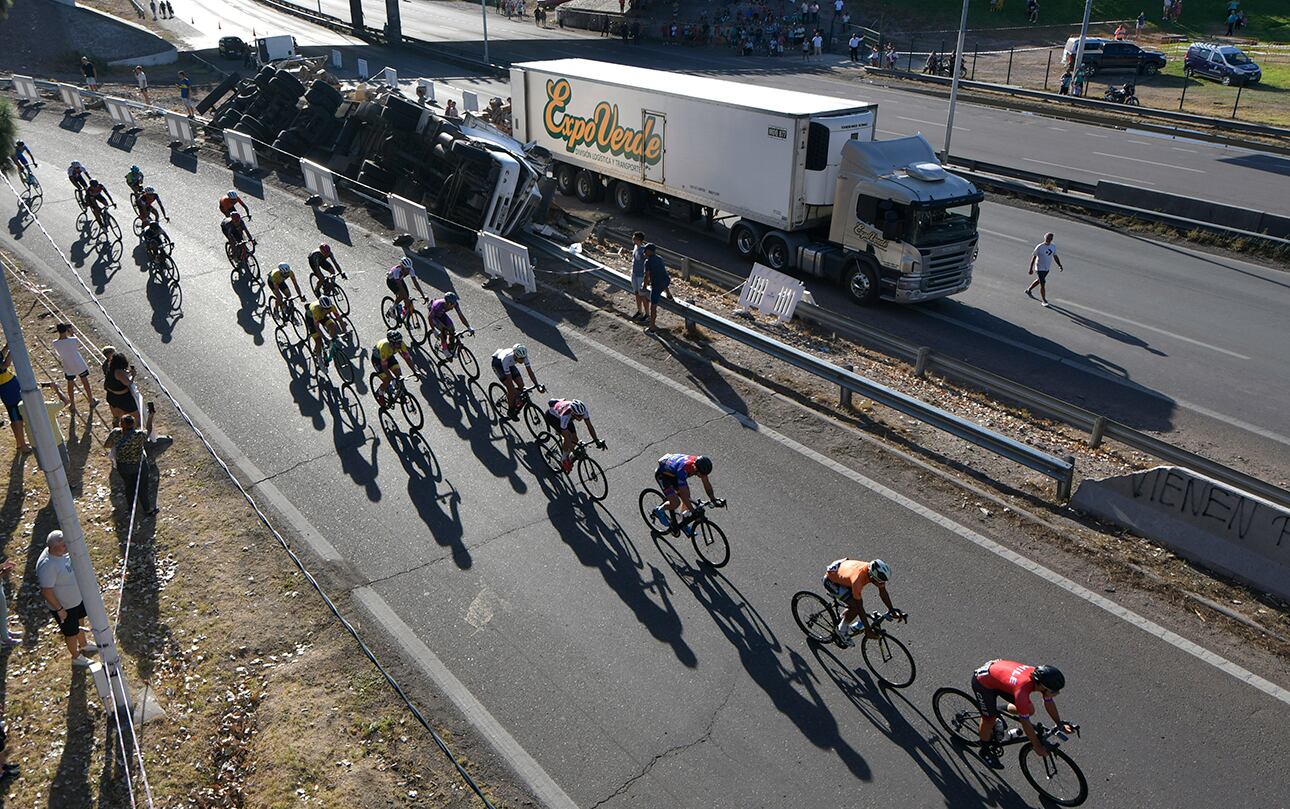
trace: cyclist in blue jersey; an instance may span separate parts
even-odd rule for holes
[[[659,457],[655,478],[666,500],[652,512],[662,528],[669,528],[670,522],[667,511],[679,512],[684,519],[693,509],[688,479],[690,475],[698,475],[710,502],[716,507],[724,506],[724,502],[716,498],[709,477],[713,467],[712,460],[706,456],[675,453]],[[692,528],[685,526],[686,534],[692,534]]]

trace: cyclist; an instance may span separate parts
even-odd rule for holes
[[[654,476],[662,491],[665,502],[653,510],[653,516],[664,529],[671,525],[666,511],[676,511],[683,507],[682,518],[688,517],[693,510],[688,479],[690,474],[698,474],[709,500],[716,507],[724,506],[724,502],[716,498],[709,477],[713,467],[711,459],[706,456],[675,453],[660,457]],[[688,536],[693,536],[693,527],[688,524],[682,527]]]
[[[223,216],[228,217],[235,212],[236,207],[240,205],[244,213],[248,216],[250,215],[246,203],[239,196],[237,190],[229,190],[218,202],[220,212]]]
[[[124,178],[128,188],[137,196],[141,195],[143,191],[144,174],[138,165],[132,165]]]
[[[462,320],[468,332],[473,330],[460,307],[458,295],[454,292],[448,291],[442,297],[431,302],[429,307],[431,327],[438,331],[440,338],[440,346],[445,352],[449,350],[451,337],[455,334],[455,326],[451,320],[450,313],[455,311]]]
[[[878,638],[877,633],[869,626],[869,619],[862,602],[862,589],[870,583],[875,585],[886,608],[898,618],[905,615],[894,607],[887,591],[887,586],[891,573],[889,565],[878,558],[868,562],[847,558],[833,561],[826,569],[823,581],[826,589],[838,599],[846,602],[847,606],[836,629],[838,637],[844,647],[853,645],[851,636],[863,630],[868,638]]]
[[[140,220],[144,222],[154,221],[158,212],[153,207],[154,203],[160,210],[160,216],[168,222],[170,221],[163,204],[155,188],[151,186],[143,188],[137,199],[137,214]]]
[[[281,307],[285,309],[291,297],[288,293],[287,285],[288,281],[295,290],[296,296],[304,299],[294,272],[289,263],[281,261],[274,270],[269,273],[268,280],[271,291]]]
[[[254,245],[254,240],[240,214],[235,211],[227,216],[221,223],[221,229],[229,246],[235,248],[244,240]]]
[[[69,166],[67,173],[70,181],[75,189],[83,191],[87,190],[89,183],[92,179],[87,169],[78,161],[72,161]]]
[[[575,421],[585,421],[591,437],[599,449],[605,449],[606,444],[599,439],[590,418],[587,406],[581,400],[550,399],[544,417],[550,430],[561,436],[563,453],[562,466],[566,473],[572,470],[571,455],[578,440]]]
[[[338,274],[343,278],[347,279],[332,251],[331,246],[326,243],[321,243],[317,249],[309,254],[308,261],[312,275],[320,282],[326,281]]]
[[[102,215],[108,203],[115,208],[116,204],[107,189],[96,179],[91,179],[84,193],[84,198],[86,205],[92,212],[96,220],[101,227],[106,226]]]
[[[1030,721],[1033,710],[1032,695],[1037,690],[1043,698],[1045,710],[1058,728],[1066,732],[1073,732],[1073,725],[1061,720],[1054,698],[1065,686],[1065,677],[1056,667],[1049,665],[1030,666],[1013,661],[994,659],[974,671],[971,687],[982,715],[979,730],[982,749],[982,758],[992,769],[1001,769],[1003,765],[989,746],[998,714],[997,699],[1002,696],[1008,701],[1007,710],[1016,714],[1022,728],[1035,752],[1041,756],[1047,756],[1050,750],[1040,740]]]
[[[322,337],[324,328],[333,340],[337,338],[339,327],[337,320],[337,309],[334,299],[329,296],[324,296],[306,305],[306,322],[310,338],[314,345],[314,354],[317,358],[323,355],[323,346]]]
[[[142,234],[145,250],[151,261],[155,262],[160,260],[166,252],[166,236],[158,221],[152,220],[145,225]]]
[[[30,174],[32,166],[38,166],[33,154],[23,140],[17,140],[14,145],[14,151],[11,157],[12,162],[23,174]],[[27,161],[30,157],[30,163]]]
[[[510,348],[499,349],[492,356],[491,366],[500,381],[506,388],[511,415],[514,416],[519,406],[519,396],[523,388],[523,379],[518,366],[522,362],[534,388],[544,390],[537,381],[528,357],[528,348],[522,344],[516,343]]]
[[[410,277],[419,294],[424,298],[426,296],[415,274],[412,258],[404,256],[400,262],[389,269],[386,281],[387,287],[394,295],[397,303],[401,308],[404,318],[410,316],[413,310],[413,305],[405,279]]]
[[[389,330],[384,339],[377,342],[371,352],[371,356],[374,369],[379,374],[382,384],[374,393],[381,409],[386,408],[385,393],[389,387],[393,377],[401,377],[401,369],[397,359],[400,355],[411,367],[412,361],[401,332],[397,330]]]

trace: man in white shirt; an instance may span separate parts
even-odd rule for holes
[[[39,556],[35,570],[41,593],[63,636],[74,667],[86,667],[91,663],[84,655],[98,652],[97,646],[89,643],[79,623],[87,616],[78,584],[75,577],[62,531],[54,529],[47,537],[47,547]]]
[[[859,62],[859,48],[862,40],[858,33],[853,33],[848,44],[850,52],[850,60],[853,62]]]
[[[1034,248],[1029,266],[1028,274],[1036,274],[1037,278],[1026,288],[1026,294],[1031,295],[1034,288],[1038,285],[1041,295],[1042,305],[1046,308],[1050,305],[1046,297],[1046,278],[1055,260],[1060,272],[1065,270],[1053,244],[1054,234],[1050,232],[1045,235],[1044,241]]]
[[[75,336],[72,324],[68,323],[57,324],[58,339],[54,340],[52,345],[60,360],[67,384],[67,397],[71,404],[71,410],[76,411],[75,396],[75,380],[80,379],[87,399],[92,407],[96,402],[89,381],[89,368],[80,351],[80,340]]]
[[[812,40],[812,44],[815,56],[819,56],[822,55],[823,43],[823,38],[820,32],[817,30]]]

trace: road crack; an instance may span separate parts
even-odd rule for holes
[[[651,441],[641,446],[641,448],[632,455],[609,466],[605,467],[607,472],[626,465],[638,459],[652,448],[670,441],[685,432],[703,428],[717,421],[731,417],[731,413],[721,412],[699,423],[686,425],[666,436]]]

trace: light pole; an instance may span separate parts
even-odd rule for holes
[[[1087,0],[1084,12],[1079,39],[1071,68],[1072,72],[1072,85],[1076,85],[1074,80],[1082,66],[1082,58],[1085,46],[1085,40],[1087,36],[1087,32],[1090,21],[1092,0]],[[1083,93],[1087,93],[1087,81],[1080,85]]]
[[[483,28],[483,55],[485,63],[489,63],[488,36],[487,23],[486,0],[480,0],[481,6],[481,12]]]
[[[949,158],[953,123],[956,106],[960,75],[959,65],[963,63],[963,52],[969,5],[970,0],[963,0],[960,25],[953,64],[951,65],[952,83],[946,131],[941,159],[945,161]]]

